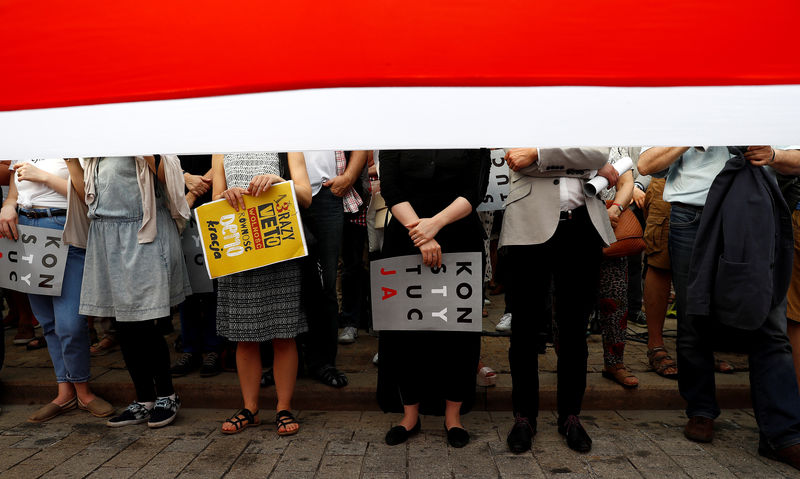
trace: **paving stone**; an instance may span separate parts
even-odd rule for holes
[[[284,470],[280,471],[276,470],[271,474],[269,475],[269,479],[311,479],[315,477],[315,471],[290,471]]]
[[[706,454],[700,456],[696,455],[688,456],[673,455],[672,458],[690,477],[697,478],[736,478],[734,474],[725,468],[710,455]]]
[[[235,437],[227,437],[219,439],[215,439],[184,469],[179,477],[207,477],[212,476],[220,477],[226,472],[248,445],[249,441],[246,439]]]
[[[452,478],[450,466],[447,460],[443,460],[444,456],[420,455],[413,456],[409,455],[408,462],[408,479],[427,478]]]
[[[251,440],[244,453],[253,454],[280,455],[284,452],[291,442],[291,440],[286,437],[281,437],[276,436],[265,439]]]
[[[448,448],[448,455],[450,470],[456,475],[479,475],[496,477],[500,474],[491,456],[491,451],[487,443],[483,442],[472,442],[463,448]]]
[[[4,449],[10,447],[19,442],[24,438],[21,436],[0,436],[0,449]]]
[[[182,438],[180,439],[176,439],[169,444],[164,450],[165,453],[177,452],[198,454],[204,450],[212,441],[208,439],[188,439]]]
[[[524,476],[529,477],[544,478],[545,476],[540,466],[530,453],[518,455],[509,455],[495,456],[494,461],[502,478],[507,478]]]
[[[383,473],[387,473],[398,474],[406,471],[407,461],[407,449],[405,445],[389,446],[382,443],[369,443],[365,453],[363,466],[362,470],[366,473],[372,473],[376,474]]]
[[[111,466],[109,467],[102,467],[94,471],[87,479],[126,479],[132,477],[138,470],[138,468],[124,468]]]
[[[245,479],[256,477],[268,477],[280,458],[279,455],[256,454],[250,453],[242,453],[225,476],[226,479],[240,478]]]
[[[137,469],[142,467],[172,442],[172,439],[160,438],[141,438],[132,443],[109,461],[107,465],[115,467],[126,468],[132,467]]]
[[[363,461],[363,456],[345,455],[336,456],[330,455],[326,455],[322,458],[316,477],[320,479],[347,479],[359,477]]]
[[[275,472],[297,471],[306,472],[312,472],[316,471],[323,455],[326,444],[309,439],[296,439],[288,446],[276,467]]]
[[[364,456],[367,446],[366,442],[347,440],[343,441],[329,440],[325,455],[345,455]]]
[[[10,447],[8,448],[4,448],[0,457],[0,472],[10,468],[39,452],[40,448],[18,448]]]
[[[100,467],[112,458],[119,451],[108,449],[92,449],[86,448],[73,456],[65,463],[52,469],[41,478],[46,479],[76,479],[85,477]]]
[[[7,471],[13,477],[38,477],[46,473],[55,467],[67,462],[70,458],[82,450],[86,448],[86,444],[76,442],[64,441],[56,446],[42,450],[26,459]]]
[[[594,474],[600,478],[619,479],[640,479],[642,476],[628,460],[625,456],[608,456],[600,458],[589,458],[589,464]]]
[[[190,452],[168,451],[164,449],[149,461],[146,465],[136,472],[135,476],[138,478],[151,478],[156,479],[170,477],[174,478],[195,458],[196,454]]]

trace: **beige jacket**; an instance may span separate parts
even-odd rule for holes
[[[96,157],[86,159],[84,170],[85,192],[85,202],[81,202],[77,194],[74,194],[73,188],[68,188],[68,209],[63,238],[65,243],[75,246],[85,248],[88,234],[87,206],[95,201],[95,179],[96,163],[100,159]],[[179,232],[182,232],[191,215],[188,205],[185,199],[185,184],[179,160],[176,155],[162,155],[166,182],[167,203],[171,216],[175,221]],[[153,242],[157,233],[155,188],[153,175],[143,156],[136,156],[137,179],[142,201],[143,218],[141,227],[138,231],[137,238],[140,244]]]
[[[517,172],[511,172],[511,183],[510,192],[507,198],[499,246],[542,244],[551,238],[558,226],[560,213],[560,177],[575,177],[587,180],[596,174],[596,171],[608,162],[610,148],[567,148],[565,149],[539,149],[539,162]],[[613,243],[616,239],[607,214],[605,203],[596,197],[584,199],[592,223],[606,245]],[[545,166],[545,171],[541,171],[541,166]]]

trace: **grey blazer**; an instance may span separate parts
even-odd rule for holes
[[[609,148],[567,148],[563,149],[539,149],[539,161],[547,165],[547,171],[539,171],[540,165],[536,163],[518,172],[511,172],[511,186],[509,195],[506,201],[505,211],[499,244],[501,246],[542,244],[547,241],[554,233],[558,226],[560,213],[560,177],[576,177],[586,180],[609,161]],[[606,245],[613,243],[616,238],[610,223],[604,202],[597,198],[585,198],[587,209],[592,223]]]

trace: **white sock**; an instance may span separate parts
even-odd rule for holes
[[[168,398],[174,401],[175,399],[176,401],[176,393],[171,394],[173,395],[166,396],[166,398]],[[158,397],[158,399],[165,398],[165,397]]]
[[[143,405],[148,411],[153,409],[154,405],[154,402],[139,402],[139,404]]]

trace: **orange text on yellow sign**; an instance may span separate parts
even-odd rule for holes
[[[298,214],[293,182],[287,181],[272,186],[258,197],[244,195],[245,209],[234,210],[226,200],[220,200],[203,205],[195,209],[198,228],[201,233],[206,264],[210,277],[214,278],[306,256],[307,250],[301,221]]]

